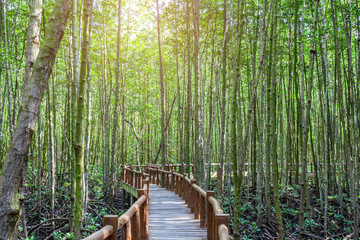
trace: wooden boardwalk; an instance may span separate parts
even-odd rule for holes
[[[186,205],[184,200],[174,193],[154,184],[150,184],[150,192],[149,215],[149,236],[151,240],[168,240],[185,239],[189,240],[196,239],[198,240],[203,239],[207,239],[207,233],[205,227],[204,229],[200,228],[200,221],[194,219],[194,215]]]

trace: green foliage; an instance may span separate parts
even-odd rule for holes
[[[52,234],[55,240],[63,240],[65,238],[69,240],[73,240],[75,239],[74,234],[75,233],[65,233],[65,234],[61,232],[55,232]]]
[[[24,239],[27,240],[37,240],[38,238],[34,236],[30,236],[30,237]]]

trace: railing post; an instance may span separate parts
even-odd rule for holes
[[[138,186],[138,175],[137,177],[138,173],[136,172],[134,172],[134,188],[138,188],[137,184]]]
[[[145,179],[143,182],[143,185],[145,185],[146,183],[147,187],[147,191],[146,189],[147,193],[147,196],[150,201],[150,181]],[[145,177],[146,179],[146,176]]]
[[[161,187],[166,188],[165,183],[166,185],[165,173],[163,172],[161,172],[161,182],[160,180]]]
[[[178,188],[179,193],[179,197],[182,197],[182,199],[184,194],[183,193],[183,177],[185,176],[181,176],[180,178],[179,176],[179,190]]]
[[[206,226],[206,197],[204,197],[200,194],[199,193],[200,197],[200,226],[201,228],[205,228]]]
[[[140,239],[143,240],[148,239],[149,237],[149,233],[148,214],[148,203],[149,199],[147,195],[147,193],[144,189],[140,189],[139,188],[138,193],[139,198],[144,195],[147,196],[147,197],[144,203],[140,208]]]
[[[185,203],[187,203],[187,185],[186,178],[188,175],[189,174],[185,173],[183,175],[182,181],[182,185],[180,189],[181,192],[181,189],[183,193],[182,197],[184,201],[185,199]]]
[[[219,234],[218,230],[220,225],[223,224],[228,228],[229,228],[230,215],[228,214],[215,214],[215,227],[214,225],[215,238],[213,239],[218,240],[219,238]]]
[[[171,179],[171,185],[170,183],[171,187],[170,190],[176,192],[175,189],[175,182],[176,176],[174,174],[174,170],[172,170]]]
[[[146,177],[145,178],[146,174],[145,172],[141,172],[140,175],[140,188],[143,189],[143,181],[144,181]]]
[[[181,197],[180,188],[180,177],[178,176],[176,176],[176,190],[175,188],[176,192],[174,192],[180,196],[178,197]]]
[[[122,182],[125,182],[125,171],[127,171],[123,168],[126,166],[122,165]]]
[[[140,189],[141,187],[141,174],[139,173],[137,173],[138,181],[137,188]]]
[[[140,175],[137,171],[136,176],[136,188],[139,189],[140,187]]]
[[[113,234],[105,239],[106,240],[117,240],[118,224],[118,216],[114,215],[105,215],[103,219],[103,226],[109,225],[113,226]]]
[[[151,172],[152,170],[152,183],[155,184],[156,184],[156,170],[152,169]]]
[[[138,188],[139,183],[138,179],[139,181],[138,174],[139,176],[138,172],[135,172],[135,188],[137,188],[138,190],[139,186]]]
[[[128,221],[123,227],[121,235],[121,239],[124,240],[131,240],[132,238],[131,224],[131,220],[129,219]]]
[[[169,190],[170,190],[170,179],[168,178],[170,178],[169,174],[170,176],[170,173],[166,173],[166,189]]]
[[[201,208],[200,203],[201,205],[201,195],[198,191],[194,190],[194,218],[196,219],[200,219],[200,214]]]
[[[132,168],[130,164],[130,168],[129,175],[130,173],[129,184],[130,186],[134,186],[133,176],[134,174],[132,170]]]
[[[140,209],[137,209],[133,216],[132,216],[130,220],[131,222],[132,227],[131,230],[132,235],[132,239],[137,240],[141,240],[140,233],[140,228],[141,230],[140,223]]]
[[[189,200],[189,206],[191,213],[194,213],[195,201],[195,191],[193,187],[191,186],[194,184],[196,184],[196,179],[191,179],[190,181],[189,192],[188,190],[189,198],[188,196]]]
[[[213,208],[210,202],[209,201],[209,197],[213,197],[215,196],[215,192],[213,191],[207,191],[206,194],[206,209],[207,215],[207,239],[210,240],[214,240],[213,233]]]
[[[160,178],[159,174],[159,170],[157,167],[156,172],[157,180],[156,181],[156,185],[160,185]]]
[[[149,170],[149,177],[150,183],[153,183],[153,175],[152,177],[153,173],[153,172],[151,168]]]

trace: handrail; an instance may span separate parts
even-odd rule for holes
[[[82,240],[117,240],[117,233],[119,229],[122,229],[121,240],[127,240],[131,239],[138,240],[144,240],[149,238],[148,217],[148,205],[150,197],[149,176],[147,173],[135,170],[131,167],[122,166],[123,170],[123,182],[133,188],[137,191],[137,200],[124,214],[119,217],[115,215],[105,215],[103,221],[103,228],[87,237]]]
[[[224,224],[220,224],[218,228],[219,238],[219,239],[224,240],[230,240],[230,238],[228,232],[228,227]]]
[[[219,203],[214,197],[209,197],[208,202],[209,200],[209,202],[212,206],[213,208],[213,212],[214,210],[215,214],[222,214],[223,212]]]
[[[102,240],[107,238],[112,235],[114,230],[113,226],[109,225],[106,225],[98,231],[83,239],[84,240]]]
[[[144,240],[149,238],[148,209],[148,205],[150,198],[150,183],[160,185],[160,182],[168,191],[173,191],[185,200],[185,202],[194,214],[194,218],[200,220],[200,228],[207,228],[207,240],[229,240],[229,227],[230,215],[224,214],[219,202],[216,200],[214,191],[204,191],[200,186],[196,185],[196,180],[189,177],[187,173],[181,174],[183,164],[167,164],[166,170],[160,169],[161,165],[146,165],[122,166],[123,172],[122,182],[129,188],[128,191],[137,191],[137,200],[121,217],[110,215],[104,216],[104,227],[98,231],[83,239],[84,240],[116,240],[118,230],[122,228],[122,240],[134,239],[135,240]],[[143,168],[142,172],[139,168]]]

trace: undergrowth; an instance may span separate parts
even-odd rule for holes
[[[324,230],[324,220],[323,201],[319,196],[315,189],[310,188],[309,193],[310,199],[308,199],[306,204],[305,225],[305,233],[309,239],[352,239],[354,231],[353,226],[353,209],[350,197],[343,192],[343,207],[341,210],[338,199],[338,195],[328,196],[328,227]],[[256,194],[256,189],[243,187],[241,197],[241,218],[237,219],[240,223],[241,228],[240,239],[277,239],[277,225],[275,217],[275,209],[271,207],[270,216],[267,217],[265,196],[262,193],[261,205],[257,206],[258,200]],[[281,211],[286,234],[286,239],[298,239],[299,233],[298,227],[299,223],[300,188],[297,184],[293,187],[288,185],[279,186],[280,193]],[[232,184],[230,193],[229,185],[225,187],[224,191],[223,210],[231,215],[230,228],[232,234],[234,221],[237,221],[233,218],[234,200],[234,189]],[[210,189],[215,191],[216,195],[216,177],[211,181]],[[271,200],[273,205],[273,199],[271,194]]]
[[[24,211],[25,213],[20,220],[19,225],[19,239],[30,240],[48,240],[53,239],[55,240],[74,239],[73,233],[69,233],[69,216],[71,200],[70,192],[71,188],[70,181],[62,182],[61,176],[58,176],[55,195],[55,204],[54,215],[57,220],[52,223],[50,216],[50,191],[46,185],[45,179],[43,179],[41,190],[41,198],[40,200],[38,184],[34,181],[26,182],[25,191]],[[89,169],[88,198],[88,204],[84,215],[84,219],[82,231],[83,237],[87,236],[101,228],[103,220],[103,216],[108,214],[121,215],[127,210],[128,204],[123,205],[121,192],[118,185],[115,186],[115,192],[114,201],[112,204],[104,193],[102,174],[102,169],[98,167]]]

